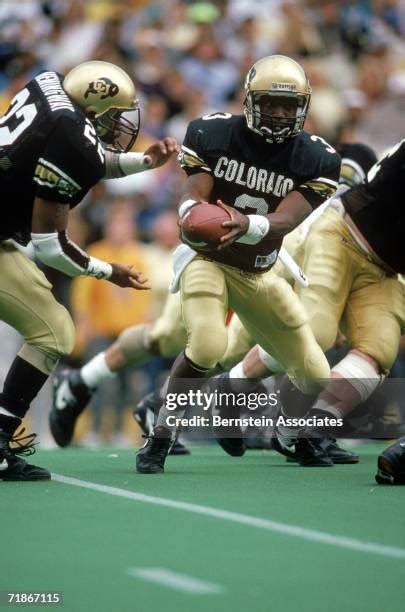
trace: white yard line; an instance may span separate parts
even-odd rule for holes
[[[222,586],[195,578],[191,576],[175,572],[169,569],[158,567],[137,567],[127,569],[127,573],[131,576],[142,579],[146,581],[162,585],[175,590],[198,595],[213,594],[221,594],[224,590]]]
[[[128,499],[133,501],[171,508],[236,523],[314,542],[328,545],[348,550],[398,559],[405,559],[405,549],[398,547],[360,540],[349,537],[335,535],[325,532],[240,513],[161,497],[147,495],[123,489],[82,480],[57,474],[52,474],[52,479],[63,484],[75,486],[114,496]]]

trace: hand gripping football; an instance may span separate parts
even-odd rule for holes
[[[229,228],[222,227],[222,223],[231,219],[229,213],[219,206],[205,202],[200,202],[192,207],[183,217],[181,225],[181,235],[184,242],[196,250],[212,249],[216,248],[220,243],[220,238],[229,232]]]

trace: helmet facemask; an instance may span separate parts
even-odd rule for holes
[[[248,127],[255,132],[265,138],[266,142],[280,144],[286,140],[299,134],[303,128],[309,106],[309,95],[283,92],[275,93],[268,91],[248,91],[245,99],[244,106]],[[282,111],[280,114],[280,107]]]
[[[137,102],[136,109],[124,110],[116,108],[112,108],[92,120],[98,136],[109,148],[117,151],[126,152],[132,149],[138,135],[140,127],[140,110]],[[134,113],[136,118],[132,121]]]

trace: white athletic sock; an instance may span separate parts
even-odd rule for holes
[[[240,362],[234,366],[229,372],[229,376],[232,380],[234,378],[241,379],[246,379],[247,377],[244,371],[243,364],[243,362]]]
[[[80,371],[81,376],[86,385],[92,389],[96,388],[105,380],[116,377],[116,373],[111,371],[107,365],[105,358],[105,353],[102,352],[98,354],[82,367]]]

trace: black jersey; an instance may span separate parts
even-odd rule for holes
[[[355,224],[378,256],[396,272],[405,274],[405,251],[404,247],[405,235],[405,209],[402,202],[405,191],[405,140],[402,140],[384,157],[373,166],[369,172],[364,183],[348,191],[342,195],[342,200],[346,210],[350,215]]]
[[[339,181],[339,184],[343,184],[349,187],[353,187],[361,183],[365,180],[367,173],[370,169],[377,161],[377,157],[373,149],[362,143],[341,143],[336,148],[342,159]]]
[[[336,191],[340,168],[340,157],[332,147],[318,136],[312,136],[304,132],[282,144],[270,144],[247,128],[245,116],[216,113],[193,121],[189,124],[180,155],[180,163],[188,175],[201,172],[209,173],[215,179],[210,199],[213,204],[219,199],[246,214],[257,214],[266,215],[275,211],[279,203],[293,190],[299,191],[314,209]],[[282,239],[266,238],[256,245],[233,244],[224,251],[204,251],[205,257],[248,271],[265,271],[275,263]]]
[[[96,184],[105,173],[104,151],[92,124],[79,107],[72,102],[62,88],[63,77],[54,72],[43,72],[27,84],[13,99],[7,112],[0,120],[0,183],[2,202],[0,213],[0,239],[12,237],[25,244],[30,238],[33,205],[35,197],[76,206],[92,186]]]

